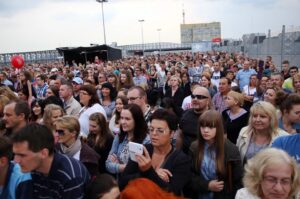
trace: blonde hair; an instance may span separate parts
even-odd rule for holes
[[[68,115],[64,116],[60,118],[58,118],[55,122],[55,126],[59,125],[60,126],[65,129],[66,129],[71,132],[75,132],[76,134],[76,138],[77,138],[80,132],[80,124],[77,118],[73,116],[66,116]]]
[[[233,91],[229,91],[231,92],[228,92],[227,96],[229,96],[233,98],[234,98],[234,99],[240,107],[242,107],[244,103],[244,96],[240,93]]]
[[[294,197],[300,189],[300,176],[298,167],[297,162],[284,151],[279,149],[273,148],[270,148],[263,150],[255,155],[252,159],[248,160],[248,161],[245,167],[245,174],[243,180],[244,186],[254,195],[261,197],[264,195],[261,188],[261,183],[263,179],[263,175],[267,168],[273,165],[285,164],[291,167],[292,170],[291,179],[292,180],[290,193],[289,194],[289,198]]]
[[[64,111],[61,106],[53,104],[50,104],[46,106],[44,110],[43,121],[43,122],[49,129],[53,130],[54,128],[54,124],[53,124],[51,119],[52,115],[52,111],[59,110],[61,111],[62,115],[64,115]]]
[[[181,80],[178,76],[174,75],[173,75],[169,78],[172,79],[176,79],[177,80],[179,85],[181,84]]]
[[[253,105],[252,106],[250,110],[250,115],[248,123],[248,127],[247,129],[248,133],[253,132],[255,128],[254,129],[253,122],[253,115],[257,113],[260,113],[267,114],[267,115],[270,119],[270,125],[268,130],[268,134],[269,138],[271,138],[278,135],[278,120],[276,110],[275,108],[271,103],[263,101],[259,101]]]

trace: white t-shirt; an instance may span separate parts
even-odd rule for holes
[[[97,103],[92,106],[86,109],[85,107],[82,108],[79,113],[79,120],[78,118],[80,125],[80,135],[84,137],[87,137],[89,133],[89,118],[91,114],[99,112],[103,114],[107,121],[107,116],[105,111],[103,107],[99,104]]]

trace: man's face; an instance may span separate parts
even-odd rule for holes
[[[289,64],[284,64],[282,65],[283,69],[283,70],[288,71],[289,67]]]
[[[44,85],[44,81],[40,79],[42,78],[38,77],[37,76],[36,81],[38,86],[43,86]]]
[[[62,99],[66,99],[70,97],[72,94],[70,91],[70,89],[65,85],[63,85],[60,87],[59,94]]]
[[[215,62],[213,66],[214,70],[214,71],[218,72],[220,69],[220,65],[217,61],[216,64]]]
[[[227,79],[220,79],[219,86],[219,90],[221,94],[225,93],[230,91],[230,85],[228,83]]]
[[[196,96],[197,95],[199,95],[207,97],[207,98],[200,99],[196,98],[192,99],[191,105],[192,103],[192,108],[197,112],[201,112],[207,108],[209,104],[209,93],[204,91],[204,89],[200,87],[196,87],[198,88],[195,88],[192,94]]]
[[[30,172],[36,170],[38,170],[40,166],[42,163],[42,156],[41,152],[34,152],[29,149],[28,142],[26,141],[22,142],[18,142],[13,144],[14,162],[18,163],[20,165],[22,173],[23,172]]]
[[[135,89],[130,91],[129,91],[127,95],[129,105],[130,104],[136,104],[141,107],[143,106],[144,101],[143,97],[140,97],[139,92],[139,91]]]
[[[23,120],[23,116],[19,115],[20,116],[16,115],[16,114],[14,110],[15,108],[15,103],[10,103],[12,104],[9,104],[4,107],[4,112],[3,110],[4,115],[3,119],[5,124],[5,127],[8,128],[12,128],[18,126],[19,123]]]
[[[0,74],[0,81],[3,81],[5,78],[3,74]]]
[[[290,69],[290,73],[289,71],[291,77],[292,77],[299,72],[298,71],[297,69]]]
[[[271,80],[274,86],[276,86],[281,87],[283,83],[280,75],[273,75],[272,77],[271,75]]]
[[[243,66],[245,70],[249,69],[250,65],[250,62],[249,61],[245,61],[243,65]]]

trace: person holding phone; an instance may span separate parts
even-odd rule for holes
[[[106,161],[106,167],[107,171],[113,174],[118,174],[123,172],[127,163],[129,159],[129,142],[135,142],[141,144],[151,143],[149,137],[147,134],[147,125],[144,119],[143,113],[141,109],[138,105],[134,104],[130,104],[124,106],[121,112],[120,125],[121,123],[120,133],[114,137],[113,143],[108,157]]]
[[[233,199],[237,190],[242,187],[242,178],[243,170],[241,162],[240,154],[236,146],[224,137],[224,129],[221,114],[214,110],[208,110],[201,115],[199,119],[199,132],[198,139],[191,144],[190,151],[193,162],[193,175],[185,191],[188,193],[187,197],[196,199],[200,198],[205,199]]]
[[[165,109],[157,109],[150,118],[150,123],[149,132],[151,140],[151,144],[145,145],[143,150],[144,150],[142,155],[136,155],[136,162],[130,159],[119,181],[120,188],[123,190],[130,180],[137,178],[147,178],[151,180],[160,187],[178,195],[182,193],[183,188],[187,183],[191,176],[191,159],[180,150],[176,149],[172,144],[172,138],[177,128],[178,121],[175,114]]]

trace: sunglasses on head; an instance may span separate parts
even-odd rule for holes
[[[202,95],[195,95],[191,94],[191,98],[194,99],[196,98],[200,100],[201,99],[206,99],[209,97]]]
[[[55,131],[59,134],[58,135],[62,136],[66,134],[65,133],[64,130],[60,129],[58,129]]]

